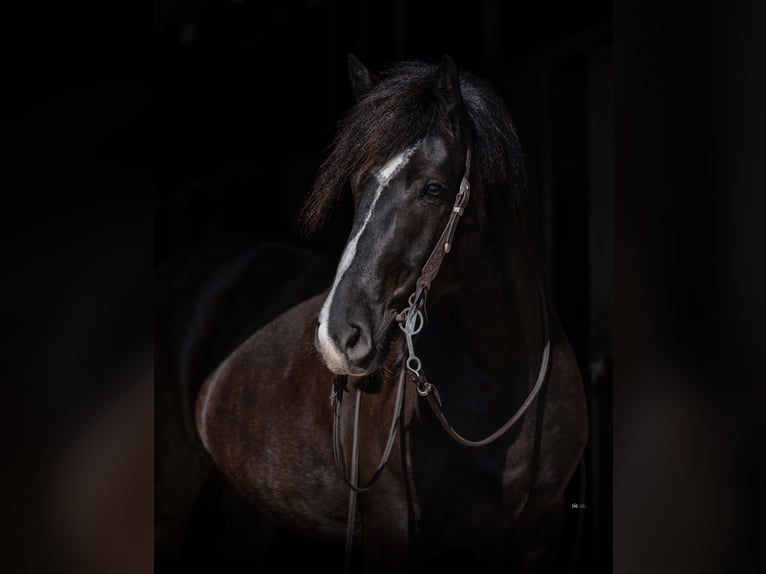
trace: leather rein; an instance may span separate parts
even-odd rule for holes
[[[358,437],[360,405],[363,392],[357,387],[355,402],[350,471],[347,471],[341,436],[341,412],[343,394],[348,391],[346,374],[334,377],[330,400],[334,409],[333,426],[333,445],[336,467],[341,477],[350,489],[346,542],[345,572],[350,570],[356,511],[357,494],[369,490],[380,477],[392,450],[402,409],[405,379],[408,371],[420,397],[425,398],[436,417],[448,435],[459,444],[469,447],[479,447],[491,444],[511,429],[521,418],[537,396],[547,376],[550,358],[549,326],[544,291],[539,288],[544,344],[540,369],[535,383],[524,401],[511,418],[493,433],[482,439],[474,441],[464,437],[450,425],[441,407],[441,402],[437,388],[425,378],[421,361],[415,353],[414,338],[422,329],[425,323],[424,312],[428,291],[451,247],[457,225],[470,196],[469,178],[471,162],[471,150],[469,146],[466,154],[465,171],[448,221],[432,252],[423,267],[414,292],[409,297],[408,306],[396,315],[396,321],[403,332],[407,343],[407,357],[404,368],[399,373],[395,403],[387,440],[379,462],[371,478],[363,485],[358,485]]]

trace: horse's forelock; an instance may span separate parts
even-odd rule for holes
[[[305,233],[310,233],[322,227],[337,204],[355,171],[370,172],[401,151],[423,137],[428,127],[427,114],[424,109],[428,102],[421,77],[415,76],[408,80],[400,75],[389,75],[382,80],[380,84],[352,107],[341,122],[328,154],[317,173],[300,215],[300,221]]]
[[[319,229],[324,225],[348,186],[352,175],[358,171],[369,172],[426,135],[431,123],[434,101],[432,87],[437,67],[420,62],[405,62],[389,68],[378,85],[355,104],[341,122],[326,159],[321,164],[300,214],[300,220],[304,233],[310,233]],[[487,84],[464,72],[461,75],[461,87],[466,108],[474,126],[473,141],[475,162],[472,171],[491,185],[511,183],[510,192],[515,195],[523,186],[523,165],[518,137],[502,102]]]

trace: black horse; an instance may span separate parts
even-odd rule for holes
[[[195,433],[203,448],[187,451],[197,470],[183,502],[190,504],[208,472],[215,468],[268,519],[301,535],[355,548],[352,565],[369,571],[401,568],[423,572],[458,557],[467,558],[475,571],[537,571],[555,566],[563,516],[563,495],[583,453],[588,434],[586,406],[578,365],[554,311],[542,292],[525,225],[523,162],[518,137],[503,103],[484,81],[458,69],[447,55],[438,65],[408,61],[391,67],[378,79],[351,55],[348,68],[357,101],[343,121],[306,201],[302,217],[308,231],[318,229],[347,189],[354,195],[355,211],[352,230],[333,277],[322,292],[307,298],[256,330],[210,371],[196,399]]]

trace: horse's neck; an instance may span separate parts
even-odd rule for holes
[[[542,350],[542,331],[539,292],[539,278],[526,241],[522,236],[512,242],[513,248],[493,249],[466,279],[459,291],[454,293],[449,304],[453,326],[460,334],[468,354],[484,372],[492,375],[498,382],[505,381],[508,377],[529,379],[528,373],[535,368]]]

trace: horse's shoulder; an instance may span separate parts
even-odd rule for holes
[[[305,340],[307,336],[313,343],[313,333],[321,306],[327,291],[323,292],[308,298],[284,311],[268,323],[254,332],[250,337],[243,342],[237,350],[241,352],[249,352],[256,348],[261,348],[265,346],[279,346],[284,352],[291,352],[291,343]]]
[[[296,369],[311,368],[318,359],[313,345],[316,319],[326,293],[322,292],[306,299],[283,312],[253,333],[233,350],[207,378],[220,377],[224,372],[226,377],[236,377],[241,374],[247,377],[262,372],[272,373],[285,372]]]

